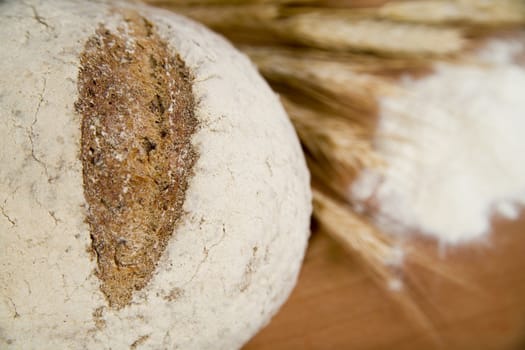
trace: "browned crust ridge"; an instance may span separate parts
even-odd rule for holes
[[[112,32],[102,24],[87,41],[81,54],[78,87],[79,96],[75,108],[82,115],[81,136],[81,158],[83,169],[84,196],[89,206],[87,221],[90,227],[92,247],[97,259],[97,275],[101,282],[100,288],[111,306],[119,309],[131,303],[132,292],[144,288],[151,278],[181,215],[185,194],[196,158],[190,139],[196,130],[197,120],[194,114],[194,102],[191,73],[179,56],[171,52],[166,42],[161,39],[150,21],[130,11],[123,14],[124,22],[118,30]]]

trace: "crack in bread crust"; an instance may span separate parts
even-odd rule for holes
[[[75,108],[82,116],[81,139],[81,158],[83,169],[84,196],[89,206],[87,221],[90,226],[93,250],[97,258],[97,275],[101,282],[101,288],[111,307],[122,308],[131,302],[133,291],[142,289],[147,285],[182,213],[185,191],[197,156],[190,142],[197,126],[192,89],[192,75],[179,56],[172,54],[166,42],[161,39],[150,22],[134,12],[125,12],[123,25],[114,33],[101,25],[86,43],[80,58],[81,65],[78,82],[79,95]]]

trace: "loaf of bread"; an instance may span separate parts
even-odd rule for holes
[[[276,95],[272,92],[247,59],[216,34],[180,16],[145,6],[111,2],[54,0],[50,1],[0,2],[0,62],[0,349],[238,349],[270,319],[287,297],[295,283],[309,234],[310,198],[309,177],[297,137]]]

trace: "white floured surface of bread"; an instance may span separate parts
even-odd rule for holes
[[[101,2],[73,1],[9,1],[0,3],[0,35],[3,41],[0,53],[0,207],[0,348],[20,349],[238,349],[265,324],[285,300],[294,286],[304,253],[309,233],[310,200],[309,177],[297,137],[277,98],[246,58],[240,54],[221,38],[200,25],[173,14],[136,5],[107,5]],[[82,164],[79,158],[82,116],[75,112],[80,55],[86,41],[101,23],[114,32],[121,25],[122,17],[117,8],[131,6],[154,24],[161,38],[180,55],[195,76],[193,89],[199,126],[191,142],[199,156],[188,184],[182,216],[148,284],[134,293],[130,304],[120,309],[111,308],[100,289],[100,282],[95,274],[97,263],[92,251],[89,225],[85,221],[88,209],[83,193]]]

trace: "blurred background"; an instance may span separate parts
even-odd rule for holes
[[[521,0],[258,0],[148,0],[153,4],[193,18],[224,35],[252,59],[274,90],[278,93],[300,137],[311,173],[314,196],[313,232],[297,287],[286,304],[267,327],[247,345],[248,349],[525,349],[525,217],[521,208],[525,200],[525,141],[525,72],[525,1]]]

